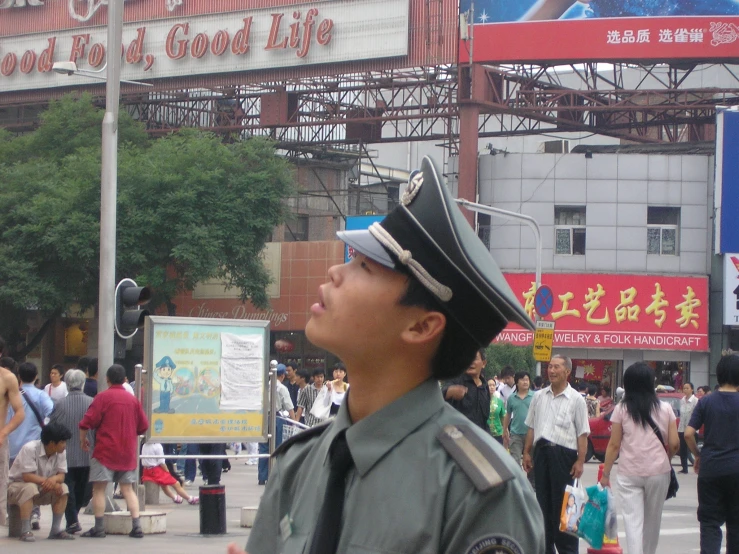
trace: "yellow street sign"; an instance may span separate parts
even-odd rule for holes
[[[553,345],[554,331],[555,326],[554,322],[548,321],[537,321],[533,347],[533,351],[534,359],[539,362],[548,362],[551,358]]]

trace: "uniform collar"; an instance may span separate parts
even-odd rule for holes
[[[429,379],[400,398],[353,425],[348,410],[347,401],[343,402],[333,423],[327,432],[329,445],[338,433],[345,430],[348,444],[358,473],[363,477],[394,447],[445,406],[437,381]],[[346,394],[351,395],[351,388]]]

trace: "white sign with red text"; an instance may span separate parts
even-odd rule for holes
[[[409,30],[409,0],[350,0],[338,2],[319,2],[295,6],[166,19],[124,24],[122,79],[147,81],[153,79],[280,68],[401,56],[408,54]],[[89,84],[91,79],[77,75],[66,76],[51,72],[53,63],[59,61],[75,61],[79,69],[96,70],[105,66],[107,32],[104,26],[29,35],[0,38],[0,92]]]

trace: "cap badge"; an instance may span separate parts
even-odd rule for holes
[[[407,187],[401,198],[401,204],[404,206],[408,206],[414,199],[420,190],[423,183],[423,173],[419,171],[409,180]]]

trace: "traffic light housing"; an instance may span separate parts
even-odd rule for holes
[[[116,334],[123,339],[127,339],[133,337],[139,329],[144,327],[145,317],[149,315],[149,311],[141,308],[148,304],[151,298],[151,290],[147,287],[140,287],[131,279],[124,279],[118,283],[115,293],[116,298],[115,327]]]

